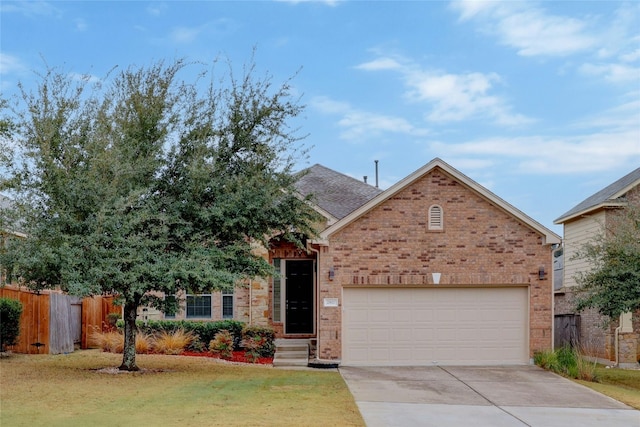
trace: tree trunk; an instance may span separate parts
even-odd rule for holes
[[[136,349],[135,345],[136,331],[136,325],[137,307],[138,305],[132,302],[126,302],[124,306],[124,340],[123,359],[122,364],[119,368],[119,370],[132,371],[138,371],[139,369],[136,363]]]

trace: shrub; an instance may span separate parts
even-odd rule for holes
[[[596,363],[590,361],[583,357],[577,357],[577,379],[583,380],[585,381],[596,382],[598,379],[596,375]]]
[[[104,352],[118,353],[122,353],[124,346],[124,336],[122,332],[115,330],[108,330],[103,332],[96,329],[90,334],[90,345],[100,347]],[[152,337],[145,333],[137,332],[135,342],[136,353],[140,354],[149,353],[152,347]]]
[[[196,352],[204,352],[206,348],[205,344],[198,338],[196,338],[188,345],[186,349],[189,351]]]
[[[269,327],[251,326],[247,326],[242,331],[242,347],[246,350],[258,353],[258,357],[272,357],[275,352],[275,346],[274,342],[275,338],[275,331]]]
[[[214,339],[210,341],[209,348],[210,351],[220,354],[221,357],[227,359],[231,359],[234,348],[234,339],[231,333],[226,330],[222,330],[215,335]]]
[[[143,332],[137,332],[135,342],[136,353],[141,354],[149,353],[152,349],[153,345],[153,340],[151,336]]]
[[[192,341],[196,338],[192,332],[181,329],[177,329],[176,331],[170,332],[163,331],[156,335],[154,341],[154,350],[159,353],[176,355],[182,353]]]
[[[257,336],[246,338],[246,339],[242,341],[242,345],[245,350],[245,356],[248,361],[252,363],[256,363],[261,355],[261,350],[265,342],[265,338]]]
[[[98,330],[94,330],[90,337],[90,341],[92,346],[97,346],[106,352],[117,353],[122,353],[124,346],[124,338],[123,334],[117,331],[109,331],[103,332]]]
[[[595,363],[590,362],[578,352],[579,351],[568,346],[565,346],[555,351],[548,351],[538,352],[534,354],[534,363],[543,368],[571,378],[579,379],[589,381],[597,381],[596,374]]]
[[[557,357],[555,352],[550,350],[543,351],[537,352],[534,355],[534,363],[544,369],[551,370],[555,372],[558,368],[558,362]]]
[[[576,378],[577,374],[577,360],[579,356],[575,350],[568,346],[564,346],[556,351],[556,353],[558,364],[559,372],[572,378]]]
[[[0,298],[0,351],[5,351],[7,346],[11,346],[16,344],[20,333],[20,317],[23,309],[22,304],[20,301],[7,298]]]
[[[242,337],[242,330],[245,323],[235,320],[211,321],[175,320],[151,320],[146,323],[139,321],[136,322],[138,330],[154,335],[164,332],[172,333],[180,329],[190,332],[194,335],[194,339],[198,339],[202,343],[208,343],[213,340],[216,334],[223,330],[227,330],[232,334],[234,341],[234,346],[239,347]],[[124,325],[121,319],[118,323],[119,329]]]

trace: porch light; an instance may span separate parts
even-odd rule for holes
[[[335,273],[334,268],[335,267],[331,266],[328,273],[328,277],[330,281],[333,281],[335,276]]]
[[[539,269],[539,279],[544,281],[546,273],[545,272],[544,266],[541,266]]]

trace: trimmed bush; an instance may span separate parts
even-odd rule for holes
[[[275,350],[275,331],[269,327],[253,326],[248,326],[242,329],[242,342],[241,346],[249,353],[251,352],[256,353],[260,357],[273,357]],[[246,355],[253,358],[254,354],[248,354]]]
[[[20,333],[20,317],[23,309],[22,304],[20,301],[8,298],[0,298],[0,351],[5,351],[7,346],[11,346],[16,344]]]
[[[209,351],[220,354],[221,357],[227,359],[231,359],[234,348],[234,341],[233,337],[230,332],[226,330],[222,330],[215,335],[214,339],[210,341],[209,347]]]

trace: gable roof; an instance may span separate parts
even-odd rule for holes
[[[312,195],[314,204],[318,207],[320,212],[332,222],[336,221],[344,217],[383,191],[380,189],[348,176],[318,164],[316,164],[298,173],[300,177],[295,184],[297,190],[302,196]]]
[[[601,190],[586,199],[562,215],[553,222],[556,224],[561,224],[569,220],[595,210],[608,207],[616,207],[623,206],[627,202],[622,198],[628,191],[640,184],[640,168],[638,168]]]
[[[545,238],[545,244],[553,244],[561,242],[561,238],[555,233],[542,225],[470,178],[460,172],[439,158],[436,158],[431,161],[405,178],[383,192],[382,192],[323,231],[320,236],[323,240],[327,240],[329,236],[351,223],[366,213],[389,199],[436,168],[440,168],[460,182],[475,191],[495,205],[501,208],[526,225],[540,234]]]

